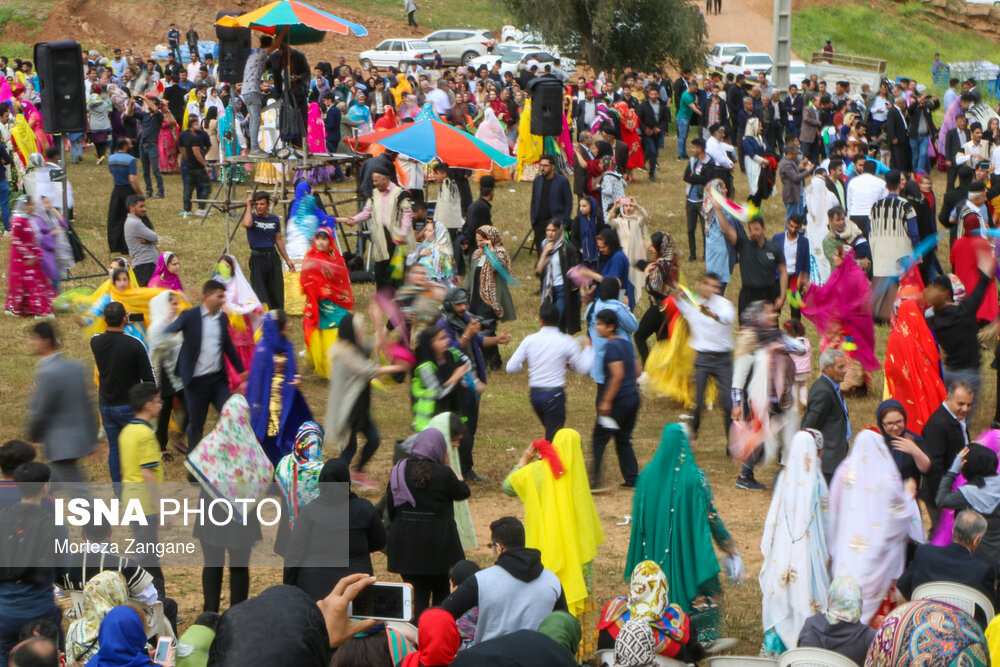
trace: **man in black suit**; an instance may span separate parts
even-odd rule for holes
[[[947,170],[947,179],[946,192],[951,192],[955,186],[955,182],[959,166],[956,162],[957,153],[962,150],[964,145],[972,139],[967,127],[968,123],[967,117],[963,114],[959,114],[955,118],[956,127],[950,130],[946,133],[945,144],[945,155]]]
[[[898,580],[897,587],[903,596],[910,600],[914,589],[925,583],[941,581],[964,584],[983,592],[992,602],[996,600],[996,579],[994,568],[973,555],[987,531],[987,520],[975,510],[964,510],[957,515],[954,525],[952,543],[946,546],[920,545],[916,548],[913,559]]]
[[[574,212],[572,188],[567,178],[556,170],[554,156],[544,153],[539,160],[540,173],[533,180],[530,214],[534,235],[534,247],[540,251],[545,234],[545,228],[550,220],[557,219],[563,226],[568,226]]]
[[[894,107],[889,110],[885,127],[886,135],[890,144],[891,168],[903,172],[909,173],[911,168],[909,137],[909,125],[906,116],[906,99],[901,95],[896,98]]]
[[[801,429],[813,428],[821,432],[823,436],[823,448],[821,456],[821,469],[829,484],[837,467],[846,458],[848,451],[848,443],[852,434],[847,407],[840,390],[840,384],[843,380],[846,368],[846,358],[840,350],[829,348],[820,355],[821,377],[814,382],[808,393],[806,412],[801,421]]]
[[[794,84],[790,84],[788,90],[789,94],[781,103],[781,119],[785,126],[788,138],[793,136],[798,138],[802,122],[802,118],[804,105],[803,96],[798,93],[798,87]]]
[[[225,300],[225,285],[215,280],[209,280],[203,286],[203,301],[200,307],[187,310],[166,328],[166,333],[182,332],[184,338],[178,358],[176,370],[184,385],[185,400],[189,421],[187,432],[189,451],[200,442],[210,403],[219,413],[231,394],[224,359],[228,358],[242,378],[246,379],[246,372],[228,333],[228,321],[221,309]]]
[[[958,380],[949,385],[946,399],[927,420],[921,434],[925,442],[925,452],[931,461],[931,469],[924,476],[920,490],[920,498],[923,499],[933,523],[936,527],[940,514],[935,499],[942,478],[956,456],[969,442],[967,416],[971,409],[975,396],[974,388],[964,381]]]
[[[662,137],[666,135],[669,129],[670,115],[668,103],[660,98],[658,85],[651,83],[647,89],[647,97],[638,107],[637,112],[645,157],[649,164],[649,171],[650,181],[656,181],[655,174],[658,161],[658,147]]]

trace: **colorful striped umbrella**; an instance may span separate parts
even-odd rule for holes
[[[296,0],[278,0],[256,10],[237,16],[224,16],[217,21],[217,25],[228,27],[249,27],[272,36],[287,28],[285,43],[294,45],[321,42],[327,32],[331,32],[343,35],[350,33],[359,37],[368,35],[368,30],[362,26],[317,9]]]
[[[450,166],[478,170],[490,170],[494,162],[503,169],[517,164],[517,158],[506,155],[484,142],[467,133],[434,119],[429,119],[408,123],[388,131],[365,135],[358,138],[359,151],[373,144],[377,144],[426,164],[436,159],[446,162]]]

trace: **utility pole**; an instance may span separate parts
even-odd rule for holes
[[[791,22],[792,4],[791,0],[774,0],[773,27],[773,53],[774,67],[772,71],[772,79],[775,86],[782,91],[787,90],[789,83],[789,65],[791,57]]]

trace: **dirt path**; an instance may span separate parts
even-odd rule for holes
[[[722,14],[708,14],[706,18],[710,45],[722,42],[744,43],[753,51],[771,54],[773,45],[773,0],[722,0]],[[798,58],[793,52],[793,58]]]

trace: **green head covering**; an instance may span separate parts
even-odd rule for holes
[[[670,603],[678,605],[686,613],[690,613],[690,604],[698,595],[698,588],[721,571],[714,550],[710,531],[707,493],[681,424],[668,424],[664,429],[657,453],[638,478],[634,497],[632,528],[628,555],[624,571],[624,580],[629,581],[635,566],[646,559],[658,563],[670,584],[668,599]]]
[[[568,650],[571,655],[576,655],[582,638],[582,630],[580,622],[567,611],[555,611],[545,618],[536,631],[547,636]]]
[[[177,667],[204,667],[208,664],[209,650],[216,634],[215,630],[203,625],[192,625],[180,637],[177,644],[175,663]]]

